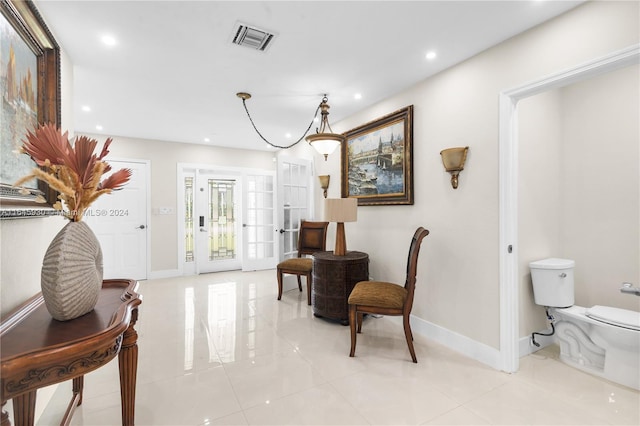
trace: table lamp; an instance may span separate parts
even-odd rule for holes
[[[353,222],[357,221],[357,206],[358,202],[357,198],[343,198],[331,199],[325,199],[324,212],[324,220],[337,223],[336,239],[335,244],[334,255],[339,256],[344,256],[346,253],[346,241],[344,227],[344,222]]]

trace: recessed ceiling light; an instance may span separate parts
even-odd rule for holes
[[[101,39],[104,44],[108,46],[115,46],[117,43],[116,39],[113,36],[109,35],[103,35]]]
[[[357,93],[355,94],[354,95],[354,99],[358,100],[362,99],[362,95],[361,93]]]
[[[210,142],[210,138],[206,137],[204,138],[204,142]]]
[[[103,126],[101,125],[96,125],[96,129],[100,131],[103,130]]]
[[[428,51],[426,55],[426,59],[431,60],[435,59],[437,55],[435,51]]]
[[[291,133],[286,133],[285,136],[285,138],[290,139],[292,137]]]
[[[82,111],[86,112],[90,112],[91,111],[91,107],[87,105],[85,105],[81,107]]]

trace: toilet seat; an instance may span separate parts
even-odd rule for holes
[[[588,309],[587,309],[585,313],[587,317],[601,322],[638,331],[640,331],[640,312],[631,311],[613,307],[596,305]]]

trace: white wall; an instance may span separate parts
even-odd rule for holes
[[[576,260],[576,304],[584,306],[608,305],[640,311],[640,298],[618,292],[622,282],[627,281],[640,285],[640,163],[640,67],[632,66],[567,88],[562,90],[563,116],[564,163],[562,181],[564,185],[562,210],[562,256]]]
[[[423,242],[418,269],[418,282],[413,313],[417,318],[493,348],[499,348],[499,292],[498,95],[502,91],[638,43],[640,32],[638,2],[589,2],[557,18],[509,40],[347,119],[333,125],[334,130],[345,131],[409,105],[414,105],[414,150],[415,204],[411,206],[366,206],[359,209],[358,222],[347,227],[348,249],[367,251],[371,258],[370,272],[375,279],[403,282],[409,241],[416,227],[422,225],[432,232]],[[444,172],[439,153],[443,148],[470,145],[470,151],[457,191],[451,188],[448,173]],[[334,154],[329,159],[332,180],[340,175],[340,157]]]

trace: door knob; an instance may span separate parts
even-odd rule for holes
[[[137,229],[145,229],[145,225],[141,225],[136,228]]]
[[[279,232],[280,233],[282,234],[286,232],[285,231],[284,229],[280,229]]]

